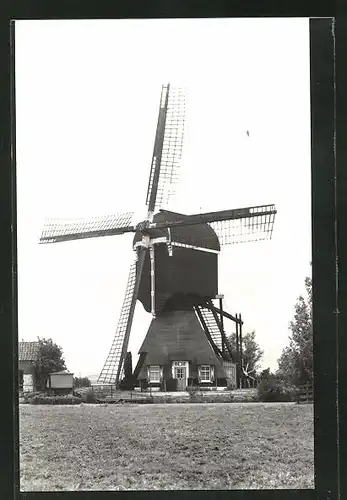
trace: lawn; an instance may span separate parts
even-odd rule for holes
[[[226,404],[205,404],[137,405],[133,404],[100,406],[96,405],[50,406],[20,405],[20,462],[22,491],[55,490],[130,490],[185,489],[258,489],[281,488],[314,488],[313,441],[313,405],[244,403]]]

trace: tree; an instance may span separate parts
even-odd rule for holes
[[[264,353],[256,341],[255,337],[256,335],[254,330],[252,332],[244,334],[242,337],[243,365],[244,369],[254,378],[259,367],[259,363]],[[234,332],[227,339],[232,352],[232,356],[234,360],[237,360],[236,333]]]
[[[308,276],[305,280],[306,297],[299,296],[295,305],[294,320],[290,322],[289,327],[291,334],[289,338],[289,345],[283,349],[281,356],[278,361],[278,375],[296,385],[313,382],[313,339],[312,316],[312,281]]]
[[[62,348],[52,341],[52,339],[38,338],[39,348],[38,357],[34,365],[34,373],[36,386],[38,390],[45,390],[49,374],[49,373],[61,371],[66,369],[65,361],[63,357],[63,353]]]
[[[74,377],[74,386],[75,388],[86,387],[90,387],[91,385],[91,383],[88,377]]]
[[[271,379],[276,377],[276,375],[275,374],[271,372],[270,368],[266,368],[268,369],[264,369],[259,373],[258,378],[260,380]]]

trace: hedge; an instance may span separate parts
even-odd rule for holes
[[[60,405],[74,405],[82,403],[82,399],[76,396],[69,395],[63,396],[65,395],[51,395],[53,396],[45,395],[36,395],[28,399],[29,404],[37,404],[44,405],[42,404]]]

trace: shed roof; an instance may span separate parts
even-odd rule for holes
[[[31,361],[33,362],[37,360],[39,353],[39,342],[35,341],[37,342],[19,342],[18,347],[18,359],[23,362],[26,361]]]
[[[50,375],[73,375],[73,373],[66,370],[62,370],[62,371],[55,372],[51,372]]]

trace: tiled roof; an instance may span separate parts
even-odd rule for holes
[[[39,342],[19,342],[18,347],[19,362],[20,361],[34,361],[37,359],[39,351]]]
[[[163,313],[152,321],[144,341],[138,353],[147,353],[143,360],[143,364],[139,374],[139,379],[144,373],[145,365],[167,365],[176,360],[194,361],[195,365],[204,364],[216,365],[216,376],[222,378],[226,376],[223,368],[220,362],[209,343],[206,336],[193,310],[187,311],[175,311]]]

